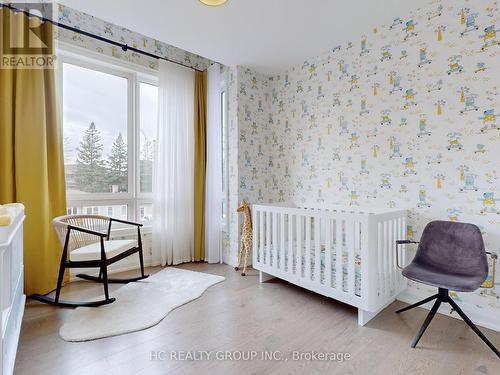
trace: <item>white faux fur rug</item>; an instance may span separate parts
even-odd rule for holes
[[[137,282],[132,282],[111,293],[111,297],[115,297],[116,301],[110,304],[95,308],[79,307],[74,310],[59,331],[60,337],[66,341],[86,341],[133,332],[151,327],[159,323],[169,312],[178,307],[200,297],[206,289],[215,284],[224,281],[225,277],[168,267],[144,280]]]

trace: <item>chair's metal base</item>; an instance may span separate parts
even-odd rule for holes
[[[59,299],[57,302],[54,298],[47,296],[38,294],[34,294],[29,298],[48,304],[61,307],[68,307],[72,308],[81,307],[96,307],[112,303],[117,299],[114,298],[110,298],[102,300],[96,301],[68,301]]]
[[[133,278],[121,279],[112,278],[108,278],[108,283],[126,283],[139,281],[145,279],[149,277],[149,275],[146,275],[137,277]],[[76,277],[86,280],[97,282],[101,282],[100,283],[104,282],[103,278],[100,276],[93,276],[85,274],[77,274]]]
[[[449,289],[439,288],[439,293],[416,303],[396,311],[398,314],[416,307],[436,299],[436,300],[424,322],[415,336],[411,344],[411,348],[415,348],[427,328],[434,317],[441,303],[449,303],[452,307],[462,318],[465,322],[488,346],[500,359],[500,353],[497,349],[467,316],[449,295]]]

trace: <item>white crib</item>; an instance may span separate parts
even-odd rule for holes
[[[13,373],[14,365],[20,332],[22,319],[24,311],[25,299],[23,288],[24,283],[23,248],[23,224],[25,217],[23,209],[20,209],[12,223],[8,226],[0,227],[0,298],[1,324],[0,331],[1,335],[0,340],[0,375],[9,375]]]
[[[406,238],[406,210],[401,210],[375,213],[354,211],[350,208],[343,210],[314,209],[278,206],[279,205],[253,205],[253,267],[260,271],[260,282],[276,277],[358,308],[358,324],[364,325],[394,300],[397,295],[407,286],[396,265],[395,240]],[[406,262],[403,253],[398,254],[401,264]]]

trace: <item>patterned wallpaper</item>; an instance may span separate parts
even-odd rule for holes
[[[406,208],[410,210],[408,237],[419,239],[424,225],[430,220],[441,219],[476,223],[483,232],[488,250],[500,250],[500,191],[499,168],[500,130],[499,105],[500,5],[494,0],[459,1],[431,1],[426,7],[394,19],[390,24],[380,25],[346,45],[338,46],[321,56],[310,59],[276,76],[265,77],[244,68],[238,68],[238,163],[239,197],[255,202],[290,201],[305,207],[337,205],[367,208],[371,207]],[[474,295],[454,295],[479,309],[500,310],[499,292],[494,289],[481,289]]]
[[[259,201],[272,201],[267,190],[269,182],[267,177],[258,173],[270,173],[264,162],[263,154],[270,155],[273,151],[267,140],[268,124],[270,120],[269,78],[243,67],[237,67],[225,67],[227,74],[228,110],[228,140],[229,148],[228,152],[229,168],[229,221],[223,244],[224,262],[236,266],[239,246],[240,225],[243,219],[242,215],[235,212],[243,198],[252,203]],[[256,180],[264,185],[257,188]],[[253,157],[256,151],[259,157]],[[251,256],[248,261],[251,263]],[[260,137],[255,137],[258,133]]]
[[[236,265],[237,261],[237,254],[239,243],[240,223],[239,216],[236,210],[239,205],[240,195],[239,197],[238,176],[239,169],[238,162],[238,86],[237,82],[238,76],[238,71],[236,67],[232,67],[222,66],[222,76],[225,77],[227,97],[227,116],[228,166],[228,212],[229,219],[226,230],[223,237],[223,261],[231,265]]]
[[[165,43],[132,31],[126,28],[115,25],[80,11],[79,11],[58,3],[58,21],[66,25],[70,26],[134,47],[156,55],[165,57],[169,59],[200,70],[205,70],[212,62],[205,58]],[[129,51],[125,52],[120,48],[104,42],[67,30],[60,28],[56,28],[57,38],[62,41],[100,53],[121,59],[154,69],[158,69],[158,60],[144,55]]]
[[[282,152],[284,144],[279,144],[277,138],[280,126],[275,126],[271,112],[270,90],[272,82],[266,76],[253,72],[248,68],[238,67],[238,93],[239,97],[238,116],[240,124],[239,135],[239,164],[240,172],[239,185],[240,193],[251,202],[275,200],[278,188],[278,177],[281,165],[272,163],[274,159],[282,158],[284,160],[285,156]]]

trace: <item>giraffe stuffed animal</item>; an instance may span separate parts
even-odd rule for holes
[[[244,255],[244,261],[242,273],[242,276],[245,276],[247,265],[248,256],[252,248],[252,244],[253,234],[251,212],[249,204],[245,201],[243,201],[236,211],[244,213],[244,219],[240,241],[240,244],[238,256],[238,264],[235,268],[238,272]]]

